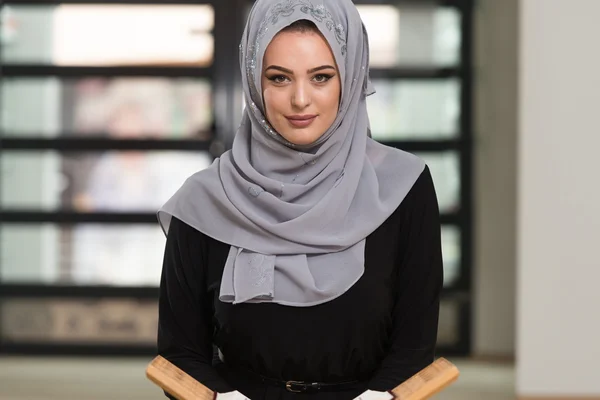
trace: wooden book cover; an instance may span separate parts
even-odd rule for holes
[[[395,388],[391,391],[395,399],[404,400],[425,400],[444,389],[458,378],[459,372],[456,366],[444,358],[440,358]],[[147,377],[170,394],[180,400],[212,400],[216,397],[215,393],[161,356],[157,356],[148,366],[146,370]]]

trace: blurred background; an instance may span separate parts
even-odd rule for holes
[[[155,351],[158,285],[165,240],[154,213],[192,173],[206,167],[231,145],[243,109],[237,49],[252,0],[172,1],[13,0],[1,2],[0,161],[0,399],[159,399],[162,395],[143,375]],[[450,358],[463,371],[460,381],[436,399],[467,399],[600,399],[600,369],[594,359],[600,356],[600,265],[595,250],[600,242],[600,179],[598,107],[600,101],[599,0],[355,0],[370,36],[372,80],[377,93],[368,99],[373,139],[421,156],[430,165],[440,204],[445,277],[440,319],[438,355]]]

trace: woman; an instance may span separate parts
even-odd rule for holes
[[[167,241],[161,285],[158,346],[160,354],[222,396],[257,399],[317,399],[391,398],[387,392],[433,361],[443,276],[441,258],[439,211],[430,172],[420,158],[382,145],[370,139],[365,97],[373,92],[368,77],[369,54],[366,34],[357,10],[350,0],[330,0],[319,6],[305,0],[258,0],[252,8],[239,51],[247,107],[232,148],[210,167],[192,176],[158,213]]]

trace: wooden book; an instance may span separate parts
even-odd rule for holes
[[[391,391],[395,399],[404,400],[425,400],[444,389],[458,378],[459,372],[456,366],[444,358],[440,358],[395,388]],[[157,356],[148,366],[146,370],[146,376],[165,391],[180,400],[212,400],[216,397],[215,393],[161,356]]]
[[[146,370],[146,376],[152,381],[164,390],[179,400],[214,400],[215,394],[212,390],[203,385],[179,368],[167,360],[163,357],[159,355],[149,364]]]
[[[456,366],[444,358],[439,358],[431,364],[392,390],[395,399],[406,400],[425,400],[442,390],[458,379],[459,372]]]

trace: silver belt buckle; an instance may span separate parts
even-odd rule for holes
[[[306,389],[299,389],[301,390],[295,389],[293,387],[293,385],[305,385],[304,382],[298,381],[287,381],[285,386],[287,391],[295,393],[301,393]]]

